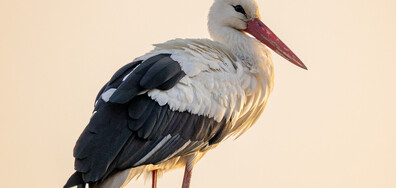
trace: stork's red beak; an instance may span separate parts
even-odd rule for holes
[[[292,63],[302,68],[307,70],[307,68],[299,58],[281,41],[265,24],[258,19],[257,18],[253,20],[248,22],[248,26],[246,30],[244,31],[254,36],[255,38],[263,43],[277,53]]]

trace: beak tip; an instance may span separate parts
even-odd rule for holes
[[[289,61],[291,62],[299,67],[303,69],[308,70],[308,69],[304,63],[296,56],[293,54],[296,58],[297,59],[293,61]]]

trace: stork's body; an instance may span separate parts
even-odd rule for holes
[[[254,1],[228,0],[216,0],[209,15],[209,30],[214,41],[205,39],[178,39],[159,44],[150,52],[138,58],[118,71],[99,93],[96,101],[94,113],[89,124],[80,137],[74,150],[76,172],[68,181],[67,186],[77,185],[82,186],[88,183],[93,186],[106,187],[123,187],[133,178],[147,172],[152,173],[155,181],[158,172],[162,173],[175,168],[186,167],[183,187],[188,187],[193,165],[209,150],[212,149],[229,136],[241,134],[254,124],[262,112],[273,87],[273,65],[270,53],[261,41],[257,33],[251,32],[257,39],[249,37],[242,31],[249,29],[247,24],[257,23],[256,27],[262,28],[261,22],[257,22],[258,14],[257,7]],[[223,6],[231,6],[233,12]],[[226,21],[217,14],[225,15]],[[292,53],[281,54],[291,57]],[[238,5],[249,10],[239,9]]]

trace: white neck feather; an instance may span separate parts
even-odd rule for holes
[[[250,37],[244,33],[238,30],[229,27],[223,26],[213,23],[209,20],[208,25],[209,32],[213,40],[217,41],[223,44],[229,48],[242,62],[244,66],[250,70],[250,72],[255,73],[261,72],[263,71],[267,73],[272,74],[273,67],[272,58],[270,51],[266,48],[264,44],[254,38]]]

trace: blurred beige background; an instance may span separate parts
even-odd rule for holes
[[[266,110],[257,124],[236,141],[229,140],[203,158],[194,169],[192,188],[243,187],[287,188],[396,188],[396,46],[396,1],[392,0],[259,0],[263,21],[309,66],[309,71],[301,70],[274,54],[276,76],[275,87]],[[0,187],[61,187],[73,172],[72,150],[76,140],[89,120],[95,96],[101,87],[117,69],[151,49],[151,44],[175,38],[207,38],[206,19],[212,0],[187,0],[149,1],[127,0],[114,1],[82,0],[0,0],[0,151]],[[180,187],[182,179],[182,169],[165,174],[159,182],[159,188]],[[151,187],[142,180],[128,184],[130,188]]]

